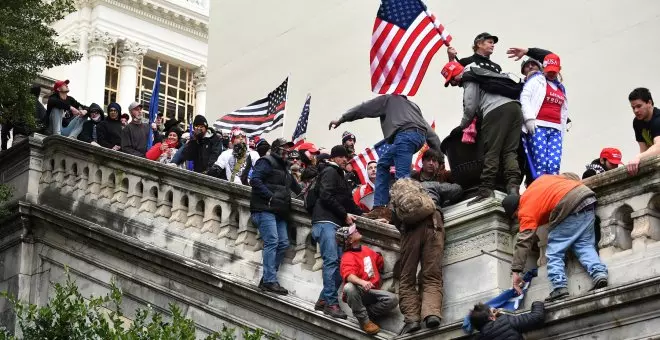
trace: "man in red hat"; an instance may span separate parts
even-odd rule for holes
[[[75,128],[79,125],[81,131],[84,120],[80,119],[80,124],[71,125],[73,118],[83,116],[87,113],[84,106],[78,102],[75,98],[68,96],[69,88],[68,89],[69,80],[57,80],[53,87],[53,94],[48,98],[46,115],[49,117],[49,131],[54,135],[73,135],[75,130],[79,133]],[[63,126],[68,129],[63,131]],[[77,132],[76,135],[71,137],[77,137]]]
[[[612,148],[604,148],[601,152],[599,158],[586,165],[586,170],[582,176],[582,180],[610,170],[615,169],[622,163],[622,155],[620,149]]]

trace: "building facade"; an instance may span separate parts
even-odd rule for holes
[[[206,65],[207,61],[209,0],[156,0],[142,1],[120,0],[77,0],[77,10],[55,25],[61,42],[82,53],[83,57],[76,63],[45,70],[44,76],[56,79],[70,79],[70,94],[85,105],[96,103],[104,107],[113,102],[117,102],[126,110],[130,103],[137,100],[143,103],[144,109],[148,111],[157,65],[161,65],[161,81],[158,111],[171,118],[187,122],[194,114],[206,114]]]
[[[520,63],[506,57],[508,47],[542,47],[557,53],[561,58],[572,124],[566,136],[562,170],[583,173],[585,164],[597,158],[602,147],[617,147],[622,150],[624,162],[632,159],[639,151],[632,128],[633,115],[627,97],[635,87],[648,87],[660,99],[660,71],[655,60],[660,51],[654,32],[660,31],[660,2],[653,0],[614,1],[558,0],[551,3],[523,4],[519,1],[497,0],[487,2],[476,0],[423,0],[454,38],[452,43],[461,58],[471,55],[473,38],[484,31],[500,37],[492,57],[505,71],[520,75]],[[284,135],[290,137],[308,92],[312,95],[308,136],[314,136],[314,143],[328,147],[340,143],[342,131],[349,130],[356,135],[358,149],[372,145],[383,138],[377,121],[368,119],[343,125],[337,130],[328,131],[328,123],[353,106],[374,96],[370,90],[369,52],[373,25],[380,1],[292,1],[260,1],[257,8],[252,1],[222,1],[211,7],[209,38],[209,106],[215,108],[208,116],[214,119],[253,101],[269,91],[290,73],[288,109]],[[419,105],[428,121],[436,120],[436,132],[443,138],[460,123],[462,112],[462,89],[443,87],[442,67],[448,61],[444,46],[435,56],[417,95],[411,99]],[[281,135],[279,129],[271,135]]]

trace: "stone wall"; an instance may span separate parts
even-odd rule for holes
[[[104,294],[113,278],[127,294],[124,309],[131,312],[138,306],[149,304],[164,312],[169,302],[176,302],[197,324],[200,335],[221,328],[223,324],[262,328],[271,333],[280,332],[286,339],[355,339],[364,337],[351,317],[348,321],[332,319],[312,309],[322,286],[320,249],[310,241],[310,221],[300,202],[294,201],[295,212],[290,230],[290,247],[280,274],[280,283],[292,292],[287,298],[265,294],[255,288],[261,274],[262,241],[249,218],[249,188],[57,136],[43,139],[37,137],[0,154],[0,180],[16,188],[14,216],[0,222],[0,251],[3,255],[0,290],[7,289],[32,302],[43,303],[48,300],[49,282],[61,280],[63,267],[69,265],[84,294]],[[654,283],[659,279],[654,261],[658,253],[657,206],[658,158],[643,164],[641,175],[630,178],[621,168],[586,181],[599,195],[598,213],[602,221],[601,254],[610,267],[611,288],[589,293],[590,282],[579,266],[569,262],[571,298],[549,306],[549,327],[531,338],[555,338],[561,334],[574,334],[563,338],[578,338],[615,328],[624,335],[629,326],[613,323],[613,319],[628,318],[628,325],[653,324],[653,306],[660,303]],[[516,229],[504,216],[499,204],[502,193],[495,198],[469,207],[462,203],[445,209],[446,244],[444,258],[444,296],[443,325],[439,330],[419,333],[407,338],[431,337],[444,339],[461,336],[460,321],[474,303],[489,299],[510,286],[510,260]],[[368,245],[384,254],[385,259],[384,288],[396,292],[395,264],[398,258],[399,234],[392,226],[359,218],[358,225]],[[549,291],[544,268],[540,267],[540,277],[534,280],[527,302],[545,297]],[[402,322],[398,312],[382,322],[385,330],[380,337],[391,338]],[[631,318],[630,302],[648,310],[644,317]],[[588,320],[593,327],[577,334],[573,327],[581,320]],[[0,301],[0,317],[11,323],[5,302]],[[643,328],[651,335],[660,326]],[[607,308],[609,312],[603,315],[597,308]]]

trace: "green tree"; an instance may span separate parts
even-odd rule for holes
[[[12,123],[17,126],[23,126],[29,129],[35,126],[34,115],[35,109],[34,98],[29,92],[30,86],[43,70],[60,65],[69,64],[81,58],[80,54],[56,42],[57,33],[50,25],[64,17],[75,10],[74,0],[28,0],[12,1],[0,1],[0,68],[0,123]]]
[[[64,284],[54,283],[54,294],[45,306],[39,307],[33,304],[26,304],[5,292],[1,295],[8,299],[14,310],[18,325],[24,339],[75,340],[101,339],[116,340],[195,340],[195,326],[192,320],[185,318],[178,306],[174,304],[169,305],[170,316],[167,321],[162,314],[154,311],[151,307],[137,310],[130,326],[126,328],[124,315],[121,309],[122,292],[113,282],[109,293],[105,296],[84,298],[67,271],[67,277]],[[205,340],[236,340],[235,329],[224,326],[222,330],[209,335]],[[261,340],[264,334],[260,328],[254,331],[244,328],[243,338],[247,340]],[[4,328],[0,328],[0,340],[14,340],[17,339]]]
[[[0,184],[0,218],[6,217],[10,212],[6,205],[6,203],[12,196],[12,187],[2,184]]]

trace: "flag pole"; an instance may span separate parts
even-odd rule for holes
[[[281,134],[281,138],[284,138],[284,132],[286,124],[286,116],[287,116],[286,112],[286,108],[289,104],[288,101],[289,97],[289,93],[288,89],[290,82],[290,73],[288,73],[287,78],[287,83],[285,99],[285,110],[283,118],[283,122]]]

